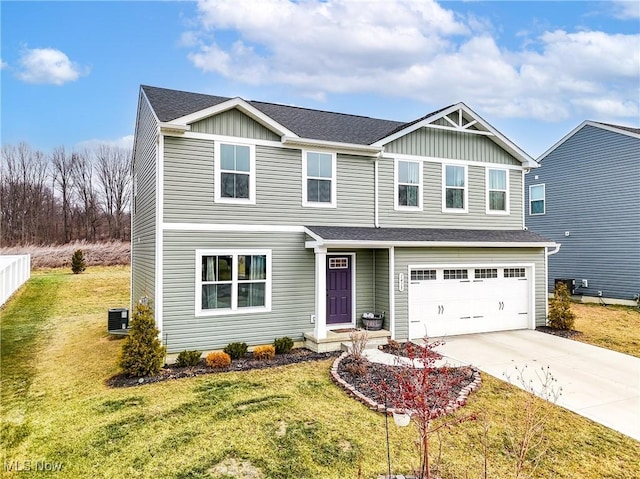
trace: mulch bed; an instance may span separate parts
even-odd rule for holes
[[[204,375],[227,372],[243,371],[269,368],[304,362],[321,360],[339,356],[341,352],[316,353],[304,348],[292,349],[290,353],[276,355],[272,360],[255,360],[250,352],[242,358],[232,361],[231,365],[225,368],[215,369],[208,367],[203,358],[197,366],[189,367],[178,367],[174,365],[165,365],[158,376],[134,377],[123,374],[116,375],[107,380],[106,384],[110,387],[130,387],[176,379],[193,377]]]
[[[546,326],[539,326],[535,330],[565,338],[572,339],[579,336],[583,334],[582,332],[574,330],[562,330],[553,328]]]
[[[386,403],[389,408],[395,408],[400,406],[394,402],[398,396],[398,385],[395,374],[400,366],[391,366],[364,360],[354,360],[353,356],[346,356],[339,362],[337,370],[339,377],[361,394],[378,404],[385,405],[385,395],[384,390],[378,386],[384,382],[388,387]],[[472,367],[459,367],[457,368],[434,368],[429,374],[430,381],[433,386],[433,391],[442,390],[442,393],[427,399],[434,409],[438,408],[445,409],[449,404],[460,396],[461,391],[471,385],[477,378]]]

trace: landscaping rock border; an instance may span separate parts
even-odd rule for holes
[[[388,415],[395,413],[400,413],[404,412],[396,408],[389,408],[382,404],[378,403],[359,391],[340,376],[338,370],[341,361],[350,355],[348,352],[343,352],[339,357],[334,360],[330,372],[330,377],[335,384],[343,389],[346,393],[372,410],[382,413],[386,410]],[[452,413],[466,404],[469,395],[481,385],[481,377],[480,372],[477,368],[471,367],[473,378],[470,383],[461,389],[456,399],[450,401],[444,408],[439,410],[438,416]]]

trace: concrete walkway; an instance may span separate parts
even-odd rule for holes
[[[452,363],[472,364],[480,370],[500,379],[506,380],[518,386],[516,367],[520,370],[526,365],[527,374],[536,381],[535,374],[548,365],[552,374],[562,388],[562,394],[555,403],[588,418],[640,441],[640,359],[598,347],[532,330],[511,331],[448,337],[445,344],[436,349]]]

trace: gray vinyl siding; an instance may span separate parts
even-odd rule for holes
[[[373,250],[356,250],[356,321],[363,315],[361,313],[373,311],[375,302],[374,289]]]
[[[385,145],[385,152],[419,156],[484,162],[508,165],[522,165],[519,161],[495,143],[486,135],[467,133],[430,128],[421,128]]]
[[[156,134],[157,130],[156,121],[146,99],[141,93],[139,100],[132,172],[137,182],[136,195],[132,197],[132,283],[131,300],[133,304],[145,295],[154,301],[155,285],[156,203],[156,163],[157,151]]]
[[[256,145],[256,205],[214,203],[214,141],[208,140],[167,137],[165,141],[165,186],[164,221],[171,223],[232,223],[251,224],[266,223],[290,225],[354,225],[373,226],[374,190],[374,165],[371,159],[348,155],[337,154],[337,208],[302,207],[302,155],[301,150]]]
[[[545,274],[545,250],[541,248],[403,248],[395,248],[395,268],[394,275],[395,307],[395,337],[399,340],[406,340],[408,336],[408,289],[406,280],[409,264],[451,264],[462,263],[466,264],[481,263],[512,264],[519,265],[527,263],[534,263],[535,271],[535,326],[543,326],[546,321]],[[398,290],[398,276],[401,272],[405,274],[405,284],[404,291]]]
[[[239,137],[265,140],[280,141],[280,136],[265,127],[236,109],[232,109],[200,121],[191,124],[191,131],[195,132]]]
[[[508,170],[509,180],[509,203],[510,211],[509,215],[486,214],[486,170],[484,166],[468,165],[468,213],[442,213],[442,176],[443,164],[434,162],[423,162],[423,211],[394,210],[394,198],[397,193],[394,184],[394,159],[386,158],[379,162],[379,174],[381,179],[379,183],[379,221],[381,227],[401,227],[405,226],[422,227],[485,229],[522,229],[522,189],[523,185],[522,172],[518,170]]]
[[[205,350],[220,349],[231,342],[242,341],[250,345],[269,344],[277,337],[288,336],[295,340],[302,340],[304,332],[314,331],[309,317],[315,312],[315,260],[313,250],[304,249],[304,233],[221,233],[188,231],[184,232],[164,231],[163,289],[164,303],[163,330],[170,354],[189,349]],[[270,312],[201,317],[195,317],[196,249],[270,249],[272,253],[272,307]]]
[[[384,328],[388,330],[389,328],[389,249],[380,249],[378,250],[374,250],[375,260],[375,281],[374,285],[375,289],[375,312],[385,312]]]
[[[532,230],[562,244],[560,251],[549,257],[549,291],[553,291],[555,278],[575,278],[578,287],[581,279],[587,279],[589,288],[577,288],[577,294],[595,296],[602,290],[603,297],[630,300],[640,292],[640,139],[586,125],[542,160],[541,167],[526,175],[526,224]],[[546,215],[529,215],[529,185],[545,184]]]

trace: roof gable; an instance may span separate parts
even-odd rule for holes
[[[331,143],[349,145],[349,149],[356,150],[358,145],[368,147],[369,153],[379,151],[388,143],[421,128],[434,128],[463,133],[486,136],[526,167],[539,167],[534,160],[490,125],[463,103],[448,106],[408,123],[348,114],[317,110],[257,101],[247,101],[240,98],[230,98],[179,91],[143,85],[141,89],[146,96],[159,122],[169,130],[184,131],[189,129],[189,125],[234,108],[238,110],[285,139],[309,140],[310,145],[314,143],[327,146]]]
[[[539,157],[537,161],[540,162],[558,148],[584,128],[588,126],[597,128],[619,134],[625,135],[633,138],[640,139],[640,129],[636,128],[610,124],[597,122],[588,120],[585,120],[575,128],[553,145]]]

